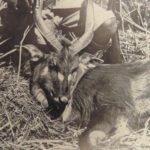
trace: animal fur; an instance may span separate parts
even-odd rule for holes
[[[79,144],[81,150],[93,150],[89,142],[89,135],[95,130],[101,131],[108,136],[113,134],[118,127],[118,122],[119,118],[126,120],[127,124],[126,126],[130,129],[134,129],[135,130],[140,128],[144,126],[145,121],[150,117],[150,108],[146,111],[141,113],[138,109],[137,104],[142,101],[143,103],[149,100],[150,96],[150,91],[149,93],[150,87],[150,60],[144,60],[138,62],[132,63],[111,65],[107,65],[103,64],[91,69],[86,73],[84,75],[80,80],[77,85],[72,95],[72,99],[67,106],[62,116],[64,122],[76,120],[83,125],[87,125],[87,129],[80,137]]]

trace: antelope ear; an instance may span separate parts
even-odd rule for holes
[[[35,46],[36,45],[30,44],[25,44],[27,45],[23,45],[23,47],[30,55],[30,59],[32,62],[36,62],[40,60],[40,59],[44,57],[44,53]]]
[[[53,54],[52,56],[48,56],[49,68],[50,69],[54,69],[56,71],[60,70],[58,68],[57,59]]]

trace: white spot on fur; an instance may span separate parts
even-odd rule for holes
[[[68,102],[68,98],[66,96],[62,96],[61,99],[62,102],[67,103]]]
[[[90,63],[88,65],[89,68],[95,68],[96,66],[94,64]]]
[[[117,118],[116,127],[117,130],[115,132],[113,136],[111,136],[110,140],[111,138],[111,141],[115,142],[119,140],[123,137],[130,134],[131,132],[128,127],[128,119],[122,116],[121,116]]]
[[[48,67],[46,66],[43,70],[41,75],[44,76],[48,74]]]
[[[36,98],[41,104],[44,108],[47,108],[48,106],[48,102],[45,96],[41,93],[39,93],[36,97]]]
[[[59,102],[59,98],[57,96],[56,98],[55,96],[54,101]]]
[[[67,105],[62,115],[62,118],[63,122],[67,122],[70,118],[72,109],[71,104],[71,103]]]
[[[79,68],[83,71],[87,70],[87,66],[81,63],[79,64]]]
[[[59,72],[58,73],[58,77],[59,81],[63,82],[62,81],[64,80],[64,76]]]
[[[30,59],[34,62],[40,61],[38,60],[40,59],[36,56],[35,56]]]
[[[72,76],[73,75],[69,74],[68,79],[69,84],[72,79]]]
[[[97,146],[101,141],[105,139],[106,135],[103,131],[96,130],[94,131],[89,134],[89,141],[92,146]]]

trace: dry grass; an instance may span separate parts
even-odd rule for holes
[[[134,32],[133,31],[129,29],[130,30],[126,30],[126,32],[120,31],[119,33],[120,37],[120,41],[122,53],[124,58],[124,62],[132,62],[143,59],[148,58],[149,58],[150,54],[150,34],[145,34],[147,33],[138,31]]]
[[[17,86],[17,74],[13,72],[13,67],[6,68],[0,68],[0,149],[9,150],[27,150],[31,149],[36,150],[43,150],[49,148],[55,150],[63,149],[66,150],[73,150],[77,149],[77,138],[72,136],[76,131],[76,127],[70,127],[73,129],[69,130],[70,126],[65,127],[60,121],[56,120],[54,121],[50,119],[47,112],[45,112],[43,108],[39,105],[34,100],[30,94],[29,87],[29,82],[21,77]]]

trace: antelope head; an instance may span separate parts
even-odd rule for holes
[[[85,0],[84,5],[86,17],[85,20],[85,31],[83,35],[78,39],[72,42],[71,42],[67,39],[62,38],[61,40],[59,39],[58,38],[56,33],[57,29],[55,24],[52,19],[51,21],[50,19],[50,23],[49,27],[45,24],[44,20],[42,17],[43,0],[35,0],[34,17],[35,23],[40,32],[46,40],[55,50],[57,54],[57,62],[56,60],[59,69],[58,76],[57,76],[59,81],[61,82],[61,88],[60,86],[61,91],[66,91],[62,93],[64,94],[65,92],[68,93],[68,89],[70,82],[72,79],[72,73],[78,68],[79,68],[80,61],[79,55],[82,50],[88,46],[91,41],[93,37],[94,27],[94,17],[93,4],[92,0]],[[66,42],[67,47],[62,44],[62,42]],[[61,95],[63,98],[62,94]]]

